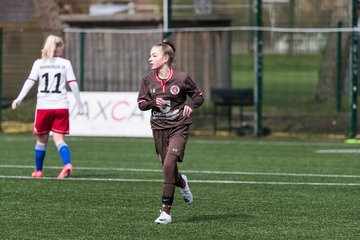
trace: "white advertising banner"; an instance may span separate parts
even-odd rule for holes
[[[70,113],[70,135],[77,136],[108,136],[131,137],[151,137],[152,133],[150,125],[150,121],[151,111],[141,111],[138,109],[137,102],[138,92],[81,92],[81,97],[84,104],[85,114],[79,115],[75,100],[73,95],[70,91],[68,94],[70,105],[69,109]]]

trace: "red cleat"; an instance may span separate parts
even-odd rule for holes
[[[62,171],[59,173],[58,178],[59,179],[63,179],[69,177],[72,173],[72,165],[73,164],[69,163],[65,165],[64,164]]]
[[[35,169],[33,173],[32,172],[32,177],[35,178],[42,178],[43,176],[43,175],[42,171],[38,170]]]

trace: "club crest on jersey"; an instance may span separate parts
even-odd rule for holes
[[[172,85],[174,86],[171,86],[170,90],[171,94],[176,95],[180,92],[180,88],[176,85]]]

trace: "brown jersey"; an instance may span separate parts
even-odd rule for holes
[[[197,87],[190,77],[184,72],[175,71],[171,68],[170,76],[166,79],[161,79],[159,78],[156,70],[150,72],[143,78],[137,100],[139,109],[143,111],[150,110],[152,111],[151,118],[151,125],[152,129],[164,129],[171,128],[182,125],[190,125],[192,121],[191,117],[187,117],[183,116],[183,109],[185,105],[195,108],[201,106],[204,100],[202,93]],[[165,101],[165,105],[161,109],[156,106],[155,98],[161,98]]]

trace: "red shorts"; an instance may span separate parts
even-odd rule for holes
[[[67,109],[37,109],[36,112],[35,116],[35,120],[33,134],[36,135],[40,135],[47,134],[51,131],[57,133],[64,134],[68,134],[69,132],[69,110]]]

